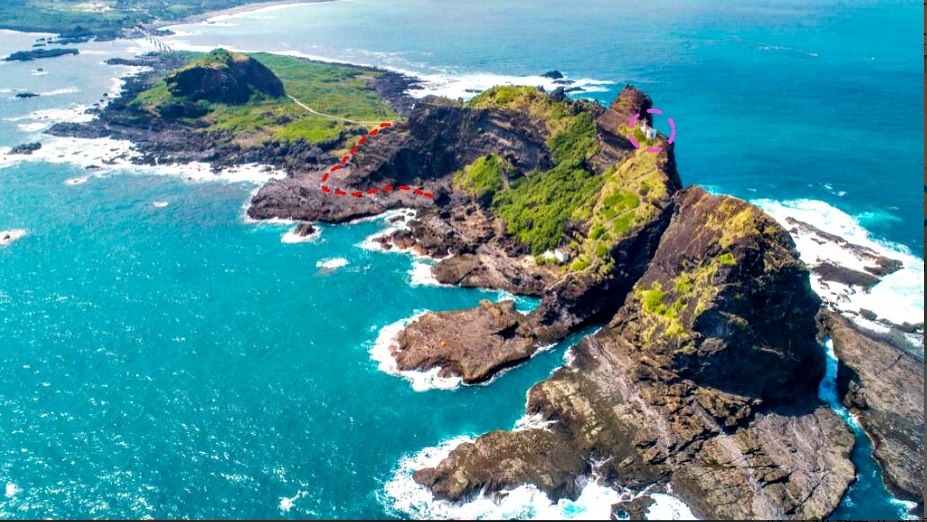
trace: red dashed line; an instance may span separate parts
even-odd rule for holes
[[[321,178],[322,183],[321,188],[323,192],[332,193],[332,189],[323,184],[329,180],[329,175],[342,168],[351,158],[357,151],[359,146],[363,145],[367,140],[368,136],[376,136],[381,128],[387,128],[393,125],[389,122],[384,122],[379,124],[379,128],[374,128],[369,131],[367,135],[361,137],[358,141],[342,159],[339,164],[332,166]],[[407,191],[412,190],[414,194],[433,199],[433,195],[429,192],[425,192],[418,188],[413,189],[408,186],[399,186],[397,190]],[[385,193],[393,190],[394,186],[387,186],[381,189],[371,188],[365,192],[369,195],[374,194],[381,190]],[[348,195],[344,190],[336,189],[333,193],[340,196]],[[350,195],[354,197],[360,197],[365,194],[360,191],[354,191]]]

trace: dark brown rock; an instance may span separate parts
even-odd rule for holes
[[[876,339],[855,327],[844,317],[829,311],[821,311],[822,331],[831,338],[839,364],[837,377],[839,395],[846,406],[856,412],[860,424],[870,436],[873,442],[875,458],[882,467],[884,480],[892,493],[898,497],[919,503],[918,510],[923,511],[924,461],[924,361],[913,354]]]
[[[400,370],[418,370],[425,371],[440,367],[439,377],[460,376],[465,383],[475,383],[487,380],[500,370],[528,359],[538,347],[522,315],[515,311],[512,300],[498,303],[483,300],[477,308],[452,312],[427,313],[412,323],[398,335],[392,353]]]
[[[711,196],[698,188],[679,193],[675,212],[649,267],[608,326],[573,349],[572,362],[529,390],[526,413],[549,423],[549,428],[487,434],[457,448],[436,467],[419,471],[413,478],[430,487],[437,497],[452,500],[531,482],[556,499],[577,495],[576,477],[594,472],[614,485],[638,489],[653,483],[671,483],[674,492],[702,518],[810,518],[826,516],[836,507],[854,474],[849,455],[854,439],[843,422],[816,398],[816,385],[824,370],[823,352],[815,341],[814,313],[820,303],[807,285],[807,274],[798,259],[790,238],[773,220],[754,207],[735,199]]]

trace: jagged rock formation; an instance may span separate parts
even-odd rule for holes
[[[233,53],[223,49],[217,49],[168,75],[165,80],[172,95],[194,101],[205,100],[210,102],[235,105],[247,102],[253,95],[261,95],[269,97],[279,97],[285,94],[283,84],[268,68],[256,60],[240,53]]]
[[[427,313],[409,327],[401,332],[392,351],[398,367],[406,369],[425,369],[440,367],[439,376],[460,375],[467,384],[485,381],[502,368],[515,365],[529,358],[534,351],[533,343],[534,337],[528,321],[514,309],[512,300],[498,303],[483,300],[476,309],[437,314]]]
[[[924,362],[913,354],[876,339],[856,328],[842,316],[826,310],[821,313],[822,331],[832,339],[835,353],[839,361],[838,374],[838,394],[845,406],[856,414],[859,422],[873,440],[874,456],[881,466],[886,484],[894,496],[919,503],[916,512],[923,514],[924,456]]]
[[[711,196],[696,187],[676,195],[676,209],[651,263],[609,325],[574,348],[573,362],[529,390],[527,413],[550,423],[550,428],[492,432],[460,446],[436,467],[417,471],[415,480],[431,489],[438,498],[458,500],[527,483],[535,484],[553,498],[577,495],[577,477],[593,470],[617,485],[637,488],[654,482],[669,483],[698,516],[713,518],[821,518],[835,508],[854,473],[848,457],[854,441],[843,421],[815,399],[815,387],[824,370],[823,355],[815,341],[814,313],[819,305],[787,234],[758,209],[735,199]]]

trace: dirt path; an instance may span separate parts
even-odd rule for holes
[[[299,106],[309,112],[316,115],[330,119],[341,121],[354,124],[373,124],[375,125],[381,123],[376,121],[357,121],[331,115],[326,114],[316,111],[309,107],[304,104],[296,98],[291,95],[287,96],[292,100]]]

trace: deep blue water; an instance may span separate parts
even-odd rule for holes
[[[376,221],[323,229],[319,242],[281,244],[287,225],[245,223],[242,208],[254,184],[188,183],[179,178],[117,173],[69,187],[63,181],[86,174],[81,164],[24,163],[0,169],[0,229],[24,228],[29,234],[0,253],[0,404],[0,517],[237,517],[288,518],[389,516],[381,491],[402,458],[455,436],[509,428],[522,415],[526,390],[560,364],[568,341],[486,386],[414,392],[407,381],[380,371],[368,352],[381,328],[421,311],[463,308],[499,293],[411,284],[409,256],[366,251],[356,245],[383,226]],[[185,27],[170,41],[253,50],[290,51],[406,69],[428,77],[465,78],[482,73],[523,77],[556,68],[573,77],[616,82],[591,95],[607,102],[626,81],[644,88],[678,125],[678,160],[684,180],[743,197],[819,201],[847,212],[875,235],[923,255],[919,178],[923,162],[921,4],[910,2],[745,2],[722,6],[709,2],[458,2],[427,0],[353,0],[254,13],[208,26]],[[0,147],[36,138],[31,119],[8,121],[36,110],[93,102],[110,87],[112,69],[99,64],[105,53],[126,54],[124,42],[84,45],[85,54],[29,64],[0,64]],[[889,500],[862,438],[855,457],[861,477],[837,516],[894,518],[901,512]],[[0,53],[27,48],[33,37],[0,32]],[[22,101],[3,88],[49,92],[70,87],[80,90]],[[342,257],[348,264],[331,272],[316,267],[317,262]],[[296,498],[290,511],[280,509],[283,497]],[[32,76],[38,65],[49,74]]]

